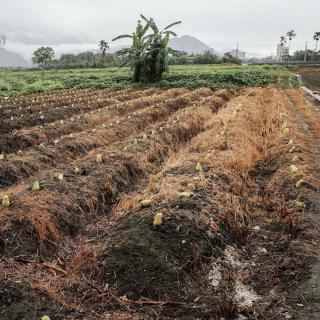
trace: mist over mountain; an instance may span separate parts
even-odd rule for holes
[[[195,54],[202,53],[208,50],[212,50],[209,46],[195,37],[188,35],[183,35],[185,36],[175,37],[170,39],[169,43],[169,47],[176,50],[183,51],[189,54]],[[111,44],[110,48],[110,52],[116,52],[116,51],[126,47],[129,47],[129,45],[117,46],[112,46]],[[214,49],[213,52],[217,54],[217,53]]]
[[[19,67],[20,64],[25,65],[22,61],[27,60],[31,66],[31,58],[34,51],[41,46],[52,46],[56,53],[56,57],[58,57],[62,54],[67,53],[76,53],[98,49],[98,41],[94,38],[85,33],[77,31],[62,31],[51,27],[47,29],[45,26],[41,29],[31,27],[27,28],[15,24],[14,27],[3,24],[0,27],[0,33],[6,36],[7,41],[5,47],[7,51],[6,58],[2,54],[2,61],[0,61],[0,66],[2,66],[9,61],[9,53],[11,53],[13,61],[18,61],[18,58],[14,58],[12,53],[22,56],[22,60],[20,58]]]
[[[198,39],[189,35],[184,35],[184,36],[172,38],[170,39],[169,46],[173,49],[183,51],[188,53],[189,54],[196,54],[201,53],[205,51],[210,50],[210,47],[206,44]]]
[[[60,33],[54,34],[52,31],[49,35],[47,32],[42,34],[33,32],[33,31],[15,27],[14,29],[1,27],[0,34],[6,35],[7,39],[6,47],[7,52],[6,57],[2,56],[0,66],[5,66],[8,62],[6,61],[16,61],[15,66],[26,66],[26,62],[31,66],[31,58],[34,51],[41,46],[49,46],[53,48],[55,52],[55,58],[59,58],[63,54],[71,53],[72,54],[76,54],[87,51],[98,52],[98,41],[88,35],[81,33]],[[172,38],[169,44],[170,47],[176,50],[184,51],[190,54],[194,53],[195,54],[203,52],[210,49],[208,45],[196,38],[189,35],[184,35],[184,36]],[[125,47],[129,47],[129,44],[118,45],[109,41],[110,49],[107,51],[113,53]],[[9,51],[12,55],[12,58],[9,59]],[[16,58],[20,55],[20,59]]]
[[[22,27],[17,26],[13,27],[5,26],[0,26],[0,33],[6,36],[9,41],[22,44],[29,45],[45,45],[49,46],[67,44],[71,44],[96,43],[97,40],[83,32],[70,32],[51,30],[34,30],[30,28],[29,29]]]
[[[25,60],[22,56],[18,54],[7,50],[3,48],[0,48],[0,67],[30,67],[31,65],[31,63]]]

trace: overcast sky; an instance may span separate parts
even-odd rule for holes
[[[251,52],[267,55],[275,51],[279,37],[291,29],[295,30],[297,35],[292,44],[293,48],[303,49],[305,41],[309,41],[310,46],[314,47],[312,36],[315,31],[320,31],[320,0],[307,0],[303,1],[289,0],[195,0],[191,1],[183,0],[164,0],[158,1],[146,0],[22,0],[0,0],[0,31],[8,33],[8,41],[12,42],[21,41],[19,34],[26,34],[37,42],[45,42],[47,38],[49,43],[51,38],[57,39],[62,38],[69,34],[80,35],[85,42],[95,42],[102,38],[108,41],[119,34],[132,32],[139,14],[154,17],[159,25],[164,25],[176,20],[182,20],[183,24],[175,28],[179,35],[189,34],[198,38],[213,48],[219,51],[234,48],[238,41],[240,49]]]

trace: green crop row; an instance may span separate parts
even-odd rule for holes
[[[164,88],[183,87],[198,88],[196,87],[227,88],[265,86],[274,82],[277,78],[277,74],[286,75],[290,74],[288,71],[274,67],[255,66],[213,65],[192,65],[188,66],[172,66],[169,73],[164,76],[163,80],[157,83],[143,84],[133,84],[130,77],[130,70],[126,68],[121,69],[115,68],[93,69],[69,70],[47,70],[43,71],[33,70],[12,70],[0,69],[0,96],[11,96],[35,92],[41,92],[49,90],[69,88],[100,88],[113,87],[122,88],[135,87],[139,88],[158,87]]]

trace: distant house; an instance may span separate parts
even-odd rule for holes
[[[226,53],[230,54],[233,57],[238,59],[242,61],[246,60],[246,52],[241,51],[237,50],[232,50]]]
[[[277,62],[281,62],[285,61],[286,57],[287,58],[289,54],[289,48],[284,46],[283,44],[278,44],[277,47],[277,51],[276,60]]]

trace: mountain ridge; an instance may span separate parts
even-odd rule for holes
[[[0,67],[28,67],[32,66],[31,59],[32,53],[37,47],[27,45],[24,43],[20,43],[19,46],[13,46],[10,41],[7,43],[8,49],[0,48]],[[189,54],[198,54],[208,50],[212,50],[209,46],[195,37],[189,35],[185,35],[179,37],[171,38],[169,43],[169,47],[173,49],[186,52]],[[70,43],[65,45],[61,49],[61,45],[59,46],[50,45],[50,41],[43,46],[52,46],[56,53],[57,58],[62,54],[72,53],[73,54],[77,54],[85,51],[98,52],[98,44],[96,45],[97,49],[93,49],[89,44],[90,48],[85,49],[82,44],[74,44],[72,40]],[[130,46],[128,45],[124,45],[122,46],[113,46],[107,51],[113,53],[118,50]],[[218,54],[214,49],[212,53]],[[29,54],[25,55],[26,50]],[[66,43],[68,38],[66,38]]]
[[[15,67],[30,67],[31,65],[31,63],[30,63],[23,58],[20,54],[9,51],[3,48],[0,48],[0,67],[4,68]]]
[[[185,35],[179,37],[171,38],[169,42],[169,46],[173,49],[186,52],[189,54],[198,54],[210,50],[210,47],[206,44],[195,37],[189,35]]]

